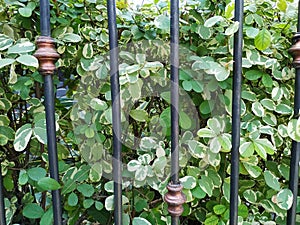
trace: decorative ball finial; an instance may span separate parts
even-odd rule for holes
[[[300,33],[296,33],[293,38],[293,42],[294,42],[293,46],[289,49],[289,51],[293,57],[294,61],[293,59],[293,66],[296,68],[300,68]]]
[[[182,192],[183,187],[182,184],[177,184],[169,183],[167,187],[168,191],[164,198],[165,202],[167,202],[168,206],[168,212],[169,212],[171,216],[180,216],[183,212],[183,206],[182,206],[185,202],[186,201],[186,197]]]
[[[37,40],[37,50],[34,55],[38,60],[39,62],[39,70],[42,75],[52,75],[56,69],[55,63],[58,59],[60,56],[56,51],[54,43],[54,40],[50,37],[44,36],[40,36]]]

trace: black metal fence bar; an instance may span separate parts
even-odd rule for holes
[[[54,47],[54,42],[51,37],[50,24],[50,7],[49,0],[40,0],[40,23],[41,37],[39,37],[37,41],[38,49],[35,55],[39,60],[40,67],[39,68],[40,73],[44,76],[44,87],[46,119],[47,131],[48,159],[49,157],[50,177],[58,181],[59,181],[58,159],[57,154],[57,149],[56,136],[54,99],[53,80],[52,76],[55,70],[55,62],[59,57]],[[53,210],[54,218],[54,225],[62,225],[62,211],[60,191],[55,189],[52,193]]]
[[[230,190],[230,225],[238,225],[238,200],[239,178],[239,157],[240,135],[240,124],[241,102],[241,94],[242,72],[242,56],[243,34],[243,0],[235,0],[235,21],[239,21],[239,27],[238,31],[234,35],[234,56],[233,71],[233,87],[232,102],[232,139],[231,162],[231,167]]]
[[[298,186],[299,176],[299,172],[300,150],[300,143],[293,140],[291,154],[290,170],[289,187],[293,193],[293,202],[292,207],[288,210],[287,217],[287,225],[292,225],[296,224],[296,217],[297,199],[299,184]],[[296,69],[295,85],[294,108],[294,117],[299,120],[300,100],[300,58],[299,60],[300,54],[300,0],[298,6],[298,19],[297,32],[293,38],[294,44],[291,48],[290,51],[294,58],[293,64]]]
[[[2,175],[1,162],[0,163],[0,224],[2,225],[6,225],[5,209],[4,200],[3,183]]]
[[[110,80],[111,84],[112,106],[113,132],[113,169],[114,191],[114,219],[115,225],[122,225],[122,168],[121,151],[122,147],[121,140],[121,114],[120,97],[119,74],[118,69],[119,65],[118,60],[118,38],[116,18],[116,5],[115,0],[108,0],[107,3],[108,16],[109,34],[110,56]]]
[[[170,45],[171,49],[170,55],[171,71],[171,182],[167,185],[168,192],[165,197],[165,200],[168,204],[168,210],[171,216],[171,225],[178,225],[180,222],[179,216],[182,214],[183,210],[182,204],[185,202],[185,197],[182,192],[182,186],[179,181],[179,0],[171,0],[171,28],[170,26],[171,41]]]

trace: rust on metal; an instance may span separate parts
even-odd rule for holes
[[[296,33],[293,38],[293,42],[294,42],[293,46],[289,49],[289,51],[293,57],[293,66],[296,68],[300,68],[300,33]]]
[[[58,59],[60,56],[57,52],[55,48],[54,41],[51,37],[44,36],[40,36],[37,40],[37,50],[34,55],[38,60],[39,62],[39,70],[42,75],[52,75],[54,72],[56,68],[55,63]]]
[[[168,191],[164,198],[165,202],[167,202],[168,206],[168,212],[169,212],[171,216],[180,216],[183,212],[183,206],[182,206],[185,202],[186,201],[186,197],[182,192],[183,187],[182,184],[177,184],[169,183],[167,187]]]

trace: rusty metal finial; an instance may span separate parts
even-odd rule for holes
[[[50,37],[44,36],[40,36],[37,40],[37,44],[38,48],[34,55],[39,61],[39,70],[42,75],[52,75],[54,72],[56,68],[55,63],[58,59],[60,56],[56,51],[54,43],[54,40]]]
[[[182,192],[183,187],[182,184],[177,184],[169,183],[167,187],[168,191],[169,192],[165,195],[164,200],[167,202],[168,206],[168,212],[169,212],[171,216],[180,216],[183,212],[183,206],[182,206],[185,202],[186,201],[186,197]]]
[[[300,68],[300,33],[296,33],[293,38],[293,43],[294,43],[292,47],[289,50],[289,51],[293,57],[294,61],[293,59],[293,66],[296,68]]]

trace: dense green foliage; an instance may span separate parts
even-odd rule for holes
[[[58,153],[61,184],[49,178],[46,139],[46,131],[43,101],[43,80],[37,71],[38,61],[32,55],[36,49],[34,40],[39,34],[39,7],[37,0],[6,0],[0,4],[0,53],[0,137],[2,174],[4,178],[6,215],[8,224],[53,224],[50,190],[61,189],[64,210],[63,217],[67,224],[112,224],[113,194],[111,175],[112,142],[111,109],[112,104],[110,95],[107,16],[105,2],[94,0],[57,0],[51,2],[51,17],[52,35],[56,40],[61,59],[57,62],[58,72],[54,77],[56,87],[67,87],[67,95],[58,95],[56,101]],[[180,175],[187,198],[181,224],[223,225],[227,223],[229,216],[229,192],[230,176],[232,69],[233,36],[239,25],[233,21],[234,4],[229,1],[203,0],[186,0],[181,3],[180,38],[181,67],[180,74],[181,101],[180,106]],[[284,224],[287,209],[291,206],[292,194],[288,187],[291,139],[300,140],[300,130],[297,120],[292,120],[294,73],[288,53],[297,17],[294,3],[284,0],[253,1],[249,0],[245,1],[241,148],[240,168],[239,213],[240,224]],[[120,51],[120,77],[122,105],[124,184],[123,197],[125,224],[171,224],[162,196],[166,193],[170,169],[170,138],[169,23],[169,1],[154,0],[155,4],[147,4],[138,8],[118,2],[118,24]]]

